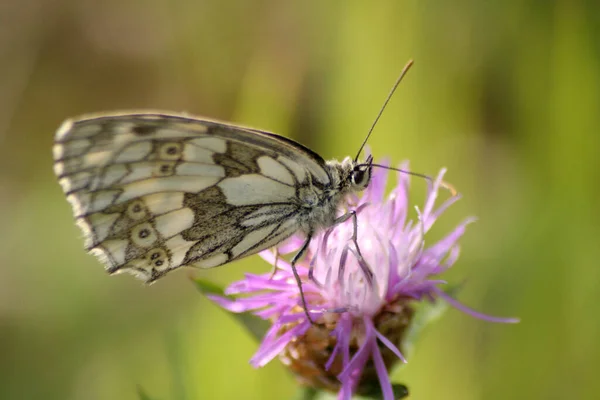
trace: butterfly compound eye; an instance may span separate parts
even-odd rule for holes
[[[363,165],[357,167],[353,170],[351,179],[353,184],[360,187],[366,187],[370,179],[371,167],[367,165]]]

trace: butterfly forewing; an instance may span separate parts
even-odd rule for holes
[[[147,281],[152,281],[180,266],[214,267],[274,246],[300,229],[299,216],[302,212],[298,192],[309,185],[313,193],[320,193],[331,185],[331,178],[321,157],[310,150],[290,140],[271,133],[182,116],[161,114],[125,114],[88,117],[66,121],[56,133],[54,149],[54,170],[71,205],[77,222],[85,236],[87,250],[100,257],[109,272],[130,271]]]

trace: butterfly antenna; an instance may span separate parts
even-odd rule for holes
[[[367,165],[371,167],[376,167],[399,172],[406,174],[422,178],[426,180],[433,185],[434,181],[434,178],[428,175],[398,168],[396,168],[380,164],[376,164],[371,162],[368,162],[363,165]],[[440,186],[446,189],[450,192],[452,196],[456,196],[458,193],[454,187],[454,186],[447,182],[443,180],[440,182]]]
[[[413,64],[413,60],[409,60],[407,64],[405,65],[403,69],[392,88],[385,101],[373,123],[370,128],[367,134],[358,151],[354,160],[356,162],[374,129],[377,123],[390,100],[396,89],[399,85],[405,75]]]

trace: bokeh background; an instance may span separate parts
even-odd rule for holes
[[[52,172],[51,149],[53,133],[64,118],[86,112],[142,108],[183,111],[275,131],[303,142],[329,159],[355,153],[402,66],[412,57],[416,63],[392,100],[369,143],[374,154],[398,162],[408,158],[414,171],[434,174],[443,166],[450,168],[447,177],[465,197],[442,218],[435,238],[470,214],[480,218],[464,236],[461,258],[445,279],[464,284],[459,300],[485,313],[522,318],[520,325],[492,325],[451,309],[422,336],[407,366],[393,376],[410,387],[414,399],[593,399],[600,393],[600,250],[600,184],[600,2],[578,0],[544,1],[360,1],[82,0],[2,0],[0,8],[0,399],[136,399],[137,384],[156,399],[291,399],[297,389],[293,379],[277,361],[258,371],[247,364],[257,345],[230,317],[199,295],[185,272],[176,273],[149,288],[128,276],[109,277],[94,258],[83,253],[81,237]],[[224,284],[241,277],[244,271],[267,271],[270,267],[257,256],[201,275]],[[423,198],[425,183],[413,180],[415,202]]]

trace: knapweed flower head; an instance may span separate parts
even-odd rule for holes
[[[369,391],[377,384],[384,399],[395,399],[388,372],[398,361],[407,362],[401,351],[403,340],[412,320],[417,302],[443,300],[479,318],[500,322],[515,322],[510,319],[499,319],[476,313],[457,302],[439,288],[444,282],[438,276],[454,264],[459,254],[458,241],[472,219],[467,219],[436,243],[426,246],[424,236],[445,210],[460,198],[453,195],[435,208],[445,170],[441,171],[433,183],[429,184],[424,206],[417,210],[417,218],[410,220],[408,216],[411,209],[408,198],[409,175],[399,173],[396,186],[389,195],[385,195],[388,170],[375,168],[369,185],[361,197],[355,196],[350,202],[357,213],[357,248],[352,240],[355,225],[351,219],[313,237],[306,256],[295,266],[301,278],[309,312],[314,324],[307,317],[301,305],[298,287],[289,264],[271,251],[262,252],[260,256],[278,268],[277,274],[247,275],[244,279],[229,286],[225,293],[236,298],[211,296],[212,300],[231,312],[250,312],[272,323],[250,364],[259,368],[277,357],[294,372],[302,383],[311,387],[337,391],[340,399],[350,399],[354,393]],[[298,235],[279,248],[280,255],[299,249],[305,239]]]

